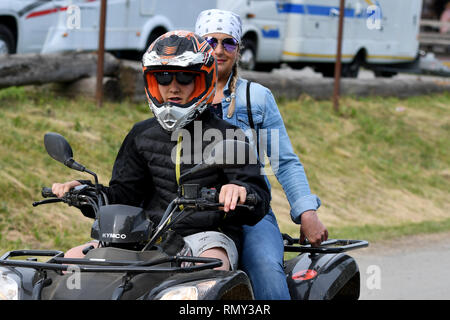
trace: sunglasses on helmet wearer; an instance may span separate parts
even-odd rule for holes
[[[154,75],[158,84],[163,86],[167,86],[168,85],[172,82],[174,77],[175,77],[176,81],[181,85],[188,85],[192,83],[198,74],[193,72],[186,72],[180,71],[172,72],[168,71],[165,71],[161,72],[155,72]]]
[[[226,38],[222,40],[218,40],[217,38],[213,37],[205,37],[205,39],[213,49],[216,49],[217,45],[221,42],[225,50],[230,53],[235,51],[238,45],[238,41],[235,39],[231,37],[232,38]]]

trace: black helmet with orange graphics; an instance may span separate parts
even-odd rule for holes
[[[161,36],[150,45],[143,57],[143,66],[145,89],[151,110],[163,128],[168,131],[174,131],[185,126],[196,118],[207,108],[208,104],[212,103],[215,92],[217,77],[216,61],[213,55],[213,50],[205,40],[192,32],[181,30],[169,32]],[[179,84],[189,84],[194,82],[195,87],[187,102],[182,104],[172,101],[163,101],[158,85],[167,85],[172,82],[174,76]]]

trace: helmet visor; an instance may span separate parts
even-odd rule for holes
[[[160,92],[158,85],[165,86],[170,85],[174,79],[181,85],[188,85],[194,82],[194,90],[188,99],[188,103],[182,106],[187,107],[198,101],[204,94],[207,89],[205,75],[203,72],[199,72],[187,70],[147,70],[144,75],[146,90],[149,97],[155,104],[159,105],[165,102]]]
[[[181,85],[188,85],[192,83],[197,75],[199,74],[192,72],[186,72],[182,71],[174,72],[163,71],[161,72],[155,72],[154,75],[158,84],[164,86],[166,86],[170,84],[173,80],[175,78],[177,82]]]

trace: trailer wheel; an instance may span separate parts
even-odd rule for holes
[[[359,62],[354,63],[353,61],[352,63],[346,64],[342,64],[341,67],[341,77],[346,78],[357,78],[358,74],[359,74],[360,64]],[[324,64],[323,66],[319,66],[315,68],[316,71],[322,73],[322,76],[326,78],[334,78],[335,68],[335,64]]]
[[[15,53],[15,42],[14,37],[12,33],[9,28],[3,25],[0,25],[0,56],[2,55],[11,54]]]
[[[375,76],[378,77],[390,78],[398,74],[396,73],[398,72],[382,71],[374,71]]]
[[[326,78],[332,78],[334,77],[335,65],[333,64],[327,63],[322,64],[318,65],[313,69],[317,72],[322,73],[322,76]]]
[[[345,78],[357,78],[359,73],[359,71],[361,64],[360,60],[357,55],[357,57],[350,63],[344,64],[342,64],[341,76]]]
[[[250,70],[254,70],[256,65],[256,46],[254,41],[253,40],[248,38],[244,38],[242,41],[243,46],[241,50],[240,65],[243,69]]]

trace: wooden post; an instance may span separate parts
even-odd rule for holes
[[[103,101],[103,84],[104,62],[104,52],[105,34],[106,16],[106,12],[107,0],[101,0],[100,14],[99,31],[99,38],[97,55],[97,73],[96,92],[96,96],[97,106],[101,108]]]
[[[335,112],[339,112],[339,104],[340,90],[341,68],[342,46],[343,30],[345,11],[345,0],[340,0],[339,19],[337,41],[337,50],[335,66],[334,81],[333,104]]]

